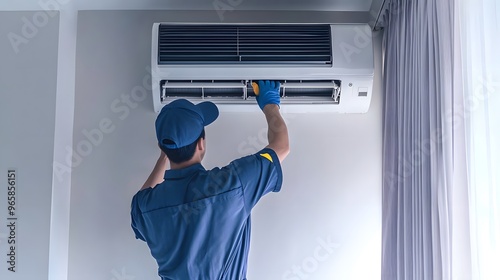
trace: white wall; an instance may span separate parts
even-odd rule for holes
[[[69,280],[98,279],[112,279],[118,275],[134,276],[138,279],[156,279],[157,267],[145,243],[135,240],[130,225],[130,200],[149,174],[159,153],[156,143],[154,129],[155,115],[149,90],[145,96],[127,105],[126,96],[133,96],[133,91],[149,87],[150,33],[152,23],[156,21],[190,19],[176,13],[139,11],[86,11],[79,13],[77,45],[75,114],[73,147],[81,158],[73,169],[71,199],[69,273]],[[283,165],[285,179],[282,192],[265,197],[253,211],[253,228],[248,279],[301,279],[298,273],[293,277],[294,266],[300,266],[309,279],[380,279],[381,201],[381,159],[382,117],[380,65],[380,37],[375,44],[377,74],[375,79],[373,103],[368,114],[286,114],[292,145],[292,152]],[[262,113],[223,113],[218,120],[207,128],[208,151],[204,164],[206,168],[224,165],[231,160],[265,146],[265,120]],[[318,262],[314,260],[316,248],[327,242],[336,243],[324,261]],[[216,15],[200,14],[201,20],[218,20]],[[102,121],[110,127],[109,132],[97,132]],[[95,135],[95,143],[90,145],[89,134]]]
[[[19,279],[47,279],[48,265],[51,207],[52,167],[54,144],[57,68],[59,18],[57,12],[51,17],[38,15],[34,12],[0,12],[0,177],[0,253],[1,257],[0,268],[0,279],[14,280]],[[7,170],[13,168],[17,170],[17,187],[15,193],[15,216],[8,214],[7,194]],[[11,246],[15,246],[15,263],[9,264],[5,261],[10,258]],[[6,218],[15,218],[15,228],[7,228],[10,223]],[[7,269],[12,266],[16,273]]]
[[[367,273],[365,279],[379,279],[380,249],[380,204],[381,123],[380,74],[378,70],[374,88],[374,99],[370,112],[365,115],[330,115],[286,116],[291,130],[293,153],[285,164],[285,184],[282,192],[265,198],[254,211],[250,279],[270,279],[267,270],[279,279],[282,273],[312,256],[320,238],[325,238],[330,234],[340,245],[309,279],[354,279],[356,273]],[[133,272],[137,279],[147,279],[156,268],[144,245],[132,239],[128,226],[128,200],[150,170],[156,155],[153,130],[148,128],[155,116],[150,109],[150,100],[146,99],[123,122],[114,119],[116,130],[80,164],[74,167],[76,177],[71,180],[71,172],[64,173],[64,177],[37,170],[52,178],[52,193],[43,187],[30,194],[42,208],[24,208],[40,215],[35,217],[25,214],[25,221],[38,228],[37,232],[25,229],[26,239],[39,240],[44,238],[43,208],[51,205],[46,195],[52,194],[50,270],[48,278],[52,280],[67,279],[68,238],[72,235],[71,260],[85,259],[86,267],[70,262],[72,276],[77,271],[84,271],[94,279],[119,279]],[[82,128],[93,129],[99,117],[112,116],[105,102],[115,100],[119,90],[130,91],[130,85],[145,73],[145,69],[131,67],[132,71],[123,77],[124,84],[109,85],[109,91],[88,101],[88,110],[99,108],[96,115],[86,120],[81,107],[75,108],[81,121],[75,120],[75,138],[73,142],[73,119],[77,9],[138,9],[183,8],[183,2],[157,0],[139,1],[28,0],[24,1],[5,0],[0,2],[0,10],[27,10],[60,9],[59,43],[54,45],[48,44],[43,45],[60,55],[57,64],[57,96],[49,102],[56,103],[54,133],[50,124],[41,126],[49,139],[53,136],[53,161],[65,163],[68,153],[66,148],[79,143]],[[205,162],[206,167],[224,164],[241,154],[237,147],[264,129],[263,118],[258,122],[252,121],[260,115],[223,115],[208,131],[210,151]],[[279,21],[352,22],[368,22],[369,16],[365,12],[239,12],[270,6],[250,5],[251,1],[245,2],[226,14],[225,21],[264,19],[274,18]],[[367,11],[371,0],[354,1],[316,1],[322,3],[321,10],[340,10]],[[111,183],[107,170],[113,174],[125,174],[132,169],[133,179],[119,177],[117,185],[123,186],[123,192],[116,198],[111,196],[116,189],[98,183],[89,186],[97,177]],[[26,265],[30,263],[25,258],[23,267],[36,274],[36,279],[47,279],[44,267]],[[270,9],[288,10],[317,9],[317,3],[306,6],[277,4]],[[90,233],[94,240],[82,236],[77,230],[90,221],[94,222],[85,230],[94,229],[98,232],[105,229],[100,236]],[[50,56],[33,50],[20,57],[24,60],[34,57],[55,62]],[[51,149],[43,150],[48,156],[33,155],[31,162],[43,161],[48,169]],[[69,236],[70,188],[74,189],[72,215],[82,220],[72,220],[71,231]],[[97,248],[94,252],[77,252],[79,241]],[[263,237],[268,231],[286,233],[269,241]],[[205,21],[214,20],[218,12],[213,10],[209,14],[201,12]],[[201,13],[175,12],[178,17],[194,16],[198,20]],[[375,46],[377,63],[375,67],[380,68],[380,41]],[[120,147],[133,147],[131,157],[121,153]],[[78,197],[82,184],[92,189],[84,196]],[[230,119],[245,121],[246,128],[236,127]],[[309,169],[310,179],[299,175],[304,166]],[[265,261],[268,255],[279,260],[279,266]],[[130,136],[136,137],[144,146],[136,147]],[[21,14],[11,20],[12,24],[21,24]],[[146,53],[139,53],[136,62],[143,63]],[[12,103],[11,109],[20,114],[19,103]],[[233,137],[227,138],[215,135],[231,131]],[[369,259],[360,270],[359,260]],[[51,73],[47,64],[43,68],[47,76]],[[50,93],[53,88],[38,82]],[[110,247],[117,250],[111,254],[104,251]],[[28,180],[36,180],[44,176],[30,176]],[[319,144],[309,135],[323,139]],[[138,18],[133,17],[124,22],[129,24]],[[2,25],[7,32],[13,27],[9,25]],[[10,165],[6,159],[2,155],[1,162]],[[38,246],[50,246],[47,240]],[[194,5],[185,9],[201,9]],[[95,204],[100,212],[91,210]],[[341,8],[348,2],[351,8]],[[55,82],[50,79],[43,79],[46,83]],[[209,139],[224,139],[220,143]],[[40,3],[57,4],[52,7]],[[102,186],[96,194],[95,186]],[[90,87],[95,80],[88,80]],[[22,131],[11,134],[22,135]],[[220,147],[234,147],[229,150]],[[103,38],[104,42],[113,39]],[[108,227],[117,224],[117,228]]]

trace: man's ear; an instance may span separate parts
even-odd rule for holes
[[[203,150],[205,147],[204,138],[200,138],[197,143],[197,149],[199,150]]]

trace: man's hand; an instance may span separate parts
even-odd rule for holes
[[[280,104],[280,82],[278,81],[258,81],[258,87],[259,87],[258,91],[255,91],[258,104],[261,109],[264,110],[264,107],[269,104],[275,104],[279,106]]]
[[[148,178],[140,190],[141,190],[148,188],[153,188],[158,184],[162,183],[164,180],[163,176],[168,166],[168,159],[165,153],[160,149],[161,151],[160,155],[157,161],[153,170]]]

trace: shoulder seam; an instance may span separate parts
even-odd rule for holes
[[[237,171],[235,169],[236,178],[237,178],[240,184],[240,188],[242,189],[243,199],[244,206],[246,214],[248,215],[249,213],[248,208],[246,203],[245,194],[245,189]],[[229,166],[234,169],[235,168],[234,166],[230,164]]]

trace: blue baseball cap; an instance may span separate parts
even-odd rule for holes
[[[206,126],[216,120],[219,114],[217,106],[211,102],[202,102],[196,105],[185,99],[178,99],[166,105],[162,109],[155,122],[157,139],[159,144],[162,148],[175,149],[183,147],[193,143],[199,138],[205,126]]]

